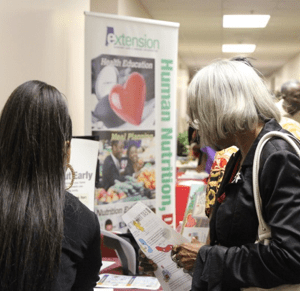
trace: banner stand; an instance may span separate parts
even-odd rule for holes
[[[175,227],[176,122],[176,97],[178,34],[179,23],[175,23],[107,14],[85,12],[85,134],[97,136],[99,144],[97,171],[95,190],[95,212],[98,216],[102,228],[122,232],[127,232],[127,227],[121,217],[125,213],[138,201],[142,202],[153,210],[168,224]]]

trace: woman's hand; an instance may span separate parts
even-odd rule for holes
[[[175,245],[172,250],[171,253],[172,260],[176,263],[179,268],[183,268],[186,272],[190,272],[193,271],[197,256],[198,252],[200,249],[204,244],[193,238],[191,242],[192,243],[184,243],[180,245]]]
[[[146,257],[144,253],[140,250],[139,251],[138,259],[139,261],[139,270],[144,274],[149,275],[154,277],[154,271],[158,270],[157,269],[157,265],[151,260]]]

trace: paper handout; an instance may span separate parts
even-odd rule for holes
[[[177,268],[177,265],[171,260],[171,254],[172,246],[176,244],[181,244],[189,241],[183,237],[163,221],[145,205],[141,202],[137,202],[128,212],[126,212],[122,217],[141,249],[149,259],[153,260],[157,264],[158,270],[154,273],[164,290],[175,291],[187,291],[191,289],[192,277],[188,274],[184,273],[182,268]]]
[[[110,287],[126,289],[131,289],[135,288],[153,290],[157,290],[160,286],[160,285],[157,279],[153,277],[139,276],[128,276],[109,274],[102,274],[101,273],[99,282],[97,283],[97,287]]]

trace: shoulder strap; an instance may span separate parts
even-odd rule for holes
[[[295,142],[300,143],[297,139],[290,135],[280,132],[276,131],[272,131],[263,136],[259,142],[256,149],[254,157],[253,166],[253,193],[256,211],[259,223],[258,232],[258,242],[270,239],[271,237],[271,231],[269,226],[264,220],[262,216],[262,202],[259,190],[259,183],[258,178],[260,162],[260,155],[262,150],[264,146],[267,142],[269,140],[273,137],[279,137],[283,139],[291,145],[296,152],[300,158],[300,150],[298,146],[297,146]]]

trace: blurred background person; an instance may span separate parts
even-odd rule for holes
[[[188,137],[189,145],[190,152],[189,150],[189,155],[192,159],[196,159],[198,160],[198,164],[195,171],[200,172],[204,171],[209,174],[211,169],[216,152],[215,150],[208,146],[202,147],[201,149],[200,142],[200,137],[197,130],[196,131],[193,127],[189,126],[188,131]]]
[[[277,104],[282,116],[290,118],[298,122],[299,124],[300,120],[300,82],[297,80],[291,80],[284,83],[281,88],[281,94],[282,100],[280,100]]]
[[[300,82],[296,80],[291,80],[284,83],[281,88],[281,97],[282,99],[278,102],[276,104],[281,114],[281,118],[280,125],[285,129],[289,131],[300,140],[300,101]]]

